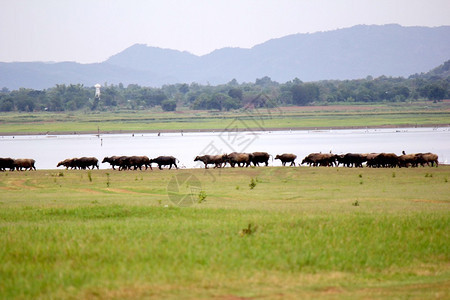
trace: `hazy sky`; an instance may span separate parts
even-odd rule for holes
[[[450,25],[450,0],[251,0],[235,0],[219,1],[193,0],[188,1],[162,0],[158,1],[144,0],[0,0],[0,62],[21,61],[74,61],[83,63],[100,62],[136,43],[191,52],[198,55],[203,55],[224,47],[235,47],[248,48],[271,39],[291,34],[333,30],[360,24],[384,24],[395,23],[405,26],[433,26]]]

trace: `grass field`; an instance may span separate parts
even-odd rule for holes
[[[434,168],[396,169],[300,168],[267,167],[242,169],[123,171],[102,170],[82,171],[42,170],[30,172],[0,172],[0,298],[39,299],[134,299],[138,298],[193,299],[209,298],[218,299],[380,298],[446,299],[450,293],[450,166]],[[193,192],[192,205],[181,207],[170,201],[168,195],[182,197]]]
[[[107,132],[128,131],[169,131],[222,130],[228,127],[234,119],[239,119],[245,122],[242,129],[250,128],[254,129],[301,128],[326,128],[380,126],[421,126],[448,125],[450,117],[450,101],[439,103],[417,103],[357,105],[342,105],[295,107],[284,107],[268,109],[244,110],[229,112],[184,110],[176,112],[163,112],[156,109],[145,111],[92,112],[88,111],[84,112],[58,113],[46,112],[24,113],[0,113],[0,134],[35,133],[52,133],[95,132],[99,130],[103,133]]]

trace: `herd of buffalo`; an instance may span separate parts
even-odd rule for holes
[[[438,166],[438,155],[431,153],[422,153],[406,154],[403,150],[403,154],[399,156],[393,153],[350,153],[338,155],[330,153],[312,153],[305,157],[299,165],[305,165],[316,167],[321,166],[330,167],[334,166],[355,167],[363,167],[364,162],[367,167],[380,168],[408,167],[429,166]],[[202,162],[207,170],[208,165],[214,165],[214,168],[223,168],[228,164],[232,167],[239,166],[237,167],[259,166],[260,164],[269,165],[269,161],[272,156],[266,152],[240,153],[234,152],[229,154],[215,155],[205,155],[195,157],[194,161]],[[146,156],[112,156],[103,158],[102,163],[109,163],[113,170],[135,170],[142,170],[143,167],[152,169],[152,163],[157,164],[159,169],[165,166],[178,168],[177,164],[178,160],[172,156],[160,156],[151,160]],[[58,163],[57,167],[63,166],[67,169],[99,169],[99,162],[97,158],[93,157],[82,157],[66,159]],[[35,159],[22,159],[0,158],[0,171],[11,170],[9,171],[35,170]],[[283,166],[295,166],[296,154],[284,153],[286,154],[276,155],[274,158],[280,160]]]
[[[400,157],[393,153],[368,153],[364,154],[356,153],[350,153],[338,155],[330,153],[312,153],[305,157],[299,165],[305,164],[309,166],[327,166],[362,167],[365,162],[367,167],[381,168],[379,167],[415,167],[428,165],[429,166],[438,166],[438,155],[431,153],[423,153],[407,154],[403,153]],[[261,162],[268,166],[270,155],[265,152],[239,153],[235,153],[220,155],[212,155],[196,156],[195,161],[202,161],[207,169],[208,164],[214,164],[214,168],[223,167],[228,163],[232,167],[238,166],[240,167],[253,165],[258,167]],[[296,154],[286,154],[276,155],[275,158],[280,160],[284,167],[288,162],[290,166],[295,166]]]
[[[5,171],[6,169],[10,169],[11,171],[16,170],[20,171],[25,170],[36,170],[35,165],[35,160],[33,159],[20,159],[4,158],[0,158],[0,171]]]

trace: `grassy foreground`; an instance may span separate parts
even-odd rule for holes
[[[157,298],[196,299],[203,298],[226,299],[258,298],[271,299],[325,298],[446,298],[450,293],[450,166],[434,168],[396,169],[294,168],[271,167],[213,170],[164,170],[119,172],[110,170],[78,171],[43,170],[33,172],[5,172],[0,174],[0,298],[47,299],[116,299]],[[194,204],[184,207],[176,206],[168,198],[168,193],[182,197],[192,192]]]

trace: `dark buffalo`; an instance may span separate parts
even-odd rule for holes
[[[96,166],[96,168],[99,169],[98,159],[94,157],[83,157],[79,158],[75,158],[74,160],[74,163],[78,169],[89,169],[91,166],[93,170]]]
[[[15,168],[14,163],[14,159],[10,158],[0,158],[0,171],[6,171],[4,170],[9,169],[11,171],[13,171]]]
[[[367,166],[372,167],[380,168],[382,167],[386,167],[395,168],[399,163],[398,157],[396,154],[392,153],[380,153],[370,158],[367,158]]]
[[[117,159],[117,163],[119,167],[119,171],[123,170],[127,170],[131,169],[130,162],[130,156],[121,156]]]
[[[370,153],[372,154],[367,154],[366,159],[366,166],[369,167],[379,167],[375,165],[377,161],[376,157],[382,153]]]
[[[365,155],[357,153],[348,153],[344,155],[336,155],[335,157],[337,161],[337,165],[342,164],[346,167],[363,167],[363,165],[362,165],[366,160],[366,159]]]
[[[144,165],[146,170],[147,170],[149,166],[151,170],[152,169],[151,165],[150,160],[147,156],[131,156],[129,157],[128,158],[128,165],[130,169],[133,168],[136,170],[139,168],[139,170],[142,170],[142,168]]]
[[[171,156],[159,156],[159,157],[152,159],[150,159],[150,165],[151,163],[155,163],[157,164],[159,169],[161,170],[163,165],[164,166],[169,165],[169,169],[173,168],[172,167],[173,164],[177,170],[178,168],[176,163],[177,159],[175,157]]]
[[[275,159],[279,159],[282,163],[283,166],[287,165],[285,164],[289,162],[290,162],[290,166],[295,166],[295,159],[298,157],[294,154],[286,153],[280,155],[276,155]]]
[[[206,166],[209,164],[213,164],[215,165],[214,168],[221,168],[226,161],[226,157],[228,157],[224,154],[222,155],[211,155],[195,156],[197,157],[193,160],[196,161],[200,161],[204,163],[205,169],[209,168]]]
[[[383,161],[383,166],[386,167],[394,168],[398,166],[398,157],[396,154],[392,153],[382,153],[378,156],[377,157],[378,159]]]
[[[245,164],[245,167],[248,167],[250,165],[253,155],[249,153],[241,153],[233,152],[231,153],[226,155],[226,161],[232,166],[230,167],[235,167],[236,163],[239,167],[243,167]]]
[[[268,167],[268,163],[270,156],[267,152],[253,152],[252,155],[251,162],[252,162],[254,166],[259,166],[259,163],[264,163],[266,167],[267,165]]]
[[[371,165],[374,160],[374,158],[380,154],[381,153],[366,153],[362,154],[366,162],[366,166],[370,167],[374,167]]]
[[[14,159],[14,166],[16,170],[21,171],[23,170],[21,169],[30,170],[36,170],[35,165],[35,160],[33,159]]]
[[[126,156],[113,156],[109,157],[104,157],[102,163],[109,163],[111,166],[114,171],[116,166],[120,167],[120,162],[121,158],[123,158]]]
[[[113,156],[112,159],[106,158],[106,162],[108,162],[112,165],[114,170],[115,170],[114,166],[118,166],[118,170],[120,171],[125,170],[137,169],[138,167],[135,163],[133,156]]]
[[[62,161],[60,161],[57,165],[57,167],[62,166],[66,167],[66,171],[69,168],[73,169],[75,168],[76,170],[76,164],[75,162],[76,158],[71,158],[73,159],[66,159]]]

